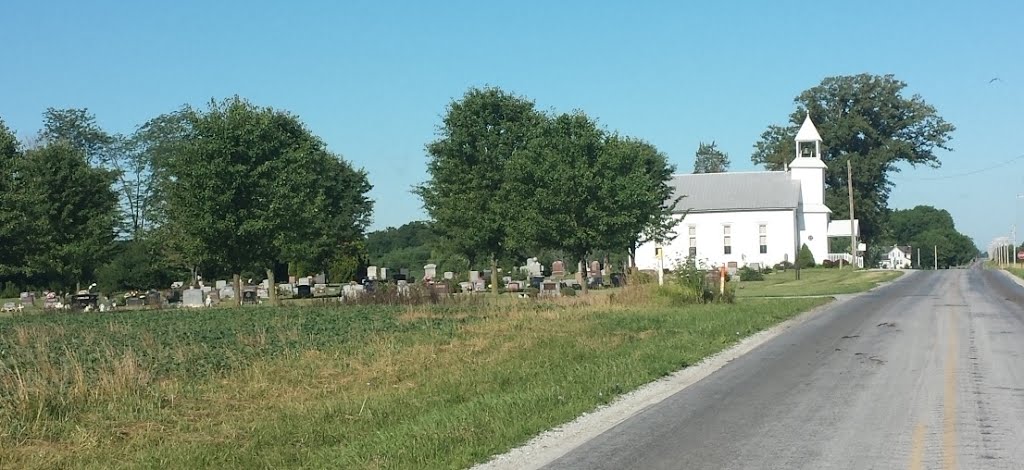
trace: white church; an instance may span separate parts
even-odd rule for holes
[[[827,167],[821,157],[821,137],[808,115],[796,136],[796,155],[785,171],[771,171],[674,175],[670,184],[674,187],[674,197],[684,196],[677,206],[675,238],[663,246],[663,265],[659,264],[654,242],[645,243],[637,251],[637,266],[642,269],[672,268],[679,261],[691,257],[709,267],[725,266],[735,268],[753,264],[771,266],[784,261],[794,262],[802,245],[806,244],[819,265],[825,259],[850,261],[852,257],[849,253],[829,254],[830,237],[850,237],[851,220],[831,220],[832,212],[824,203],[824,180]],[[855,219],[852,230],[859,233],[859,224]],[[858,256],[857,264],[861,265],[862,257]]]

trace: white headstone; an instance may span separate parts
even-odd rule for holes
[[[381,267],[379,271],[379,279],[382,280],[387,280],[387,268]]]
[[[220,299],[234,298],[235,294],[234,292],[234,288],[230,286],[226,286],[218,290]]]
[[[376,280],[378,275],[378,267],[376,266],[369,266],[367,269],[367,279],[372,280]]]
[[[202,307],[204,304],[204,293],[202,289],[187,289],[182,292],[182,304],[186,307]]]
[[[227,285],[227,281],[225,280],[218,280],[215,282],[215,286],[217,290],[221,290],[225,288]]]
[[[269,290],[268,288],[261,285],[257,289],[257,297],[261,299],[269,299]]]
[[[428,264],[424,266],[424,279],[429,280],[433,280],[436,276],[436,268],[437,268],[436,264]]]
[[[443,276],[445,280],[453,280],[454,278],[454,272],[449,271],[443,273]]]
[[[297,280],[297,285],[302,286],[306,286],[311,285],[310,281],[310,277],[309,277],[303,276],[305,277],[299,277]]]
[[[480,281],[481,277],[481,273],[478,271],[469,271],[469,282],[474,283],[474,284],[479,281]]]

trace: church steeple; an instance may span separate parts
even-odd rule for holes
[[[822,139],[816,128],[811,120],[808,112],[803,123],[798,132],[795,139],[796,143],[796,158],[814,158],[821,159],[821,145]],[[814,143],[813,155],[807,145]]]

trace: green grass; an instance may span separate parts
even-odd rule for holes
[[[901,275],[901,271],[871,271],[831,268],[801,269],[801,279],[797,281],[793,270],[765,275],[765,281],[738,282],[736,286],[737,297],[778,297],[801,296],[822,296],[862,292],[871,289],[880,283],[895,279]]]
[[[1011,266],[1006,266],[1001,269],[1003,269],[1017,277],[1024,279],[1024,267],[1015,267]]]
[[[482,461],[639,386],[728,347],[743,337],[826,302],[822,299],[748,299],[736,304],[672,307],[638,288],[605,295],[545,302],[503,300],[488,306],[259,308],[76,315],[37,315],[0,319],[0,468],[460,468]]]

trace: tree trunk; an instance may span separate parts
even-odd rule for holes
[[[274,274],[274,270],[272,268],[266,270],[267,274],[268,288],[268,292],[270,304],[275,307],[280,305],[279,300],[279,296],[277,290]]]
[[[589,272],[586,259],[584,257],[579,263],[582,269],[580,270],[582,282],[582,294],[587,296],[588,292],[588,272]]]
[[[490,261],[491,269],[491,274],[492,292],[495,296],[499,294],[497,263],[495,256],[492,253]]]
[[[234,303],[237,308],[241,306],[242,293],[241,292],[241,283],[240,274],[234,274],[233,277],[234,299]]]

